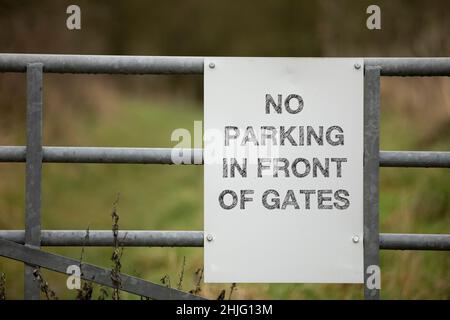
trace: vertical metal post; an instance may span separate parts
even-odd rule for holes
[[[365,67],[364,84],[364,295],[365,299],[376,300],[380,298],[380,290],[375,288],[368,288],[368,282],[373,279],[367,279],[373,275],[368,273],[368,267],[373,266],[379,267],[379,162],[379,131],[380,109],[380,67]]]
[[[40,219],[41,213],[41,182],[42,160],[42,98],[43,66],[40,62],[27,65],[27,110],[26,114],[27,136],[26,161],[25,219],[25,245],[32,247],[39,248],[41,240],[41,223]],[[24,287],[24,296],[26,300],[39,300],[40,296],[40,290],[39,285],[33,274],[35,267],[36,266],[25,264]]]

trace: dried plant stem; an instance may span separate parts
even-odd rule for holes
[[[6,277],[5,273],[1,272],[0,273],[0,300],[6,300]]]
[[[177,285],[177,289],[180,290],[182,289],[182,286],[184,275],[186,261],[186,257],[184,256],[183,256],[183,260],[182,267],[180,274],[179,281]]]
[[[40,270],[41,269],[37,268],[33,271],[33,274],[35,278],[38,282],[40,287],[41,292],[44,293],[48,301],[49,300],[58,300],[58,299],[54,291],[49,288],[48,282],[45,281],[40,272]]]
[[[91,300],[93,291],[93,285],[91,281],[84,281],[82,287],[78,290],[76,299],[79,300]],[[85,246],[86,244],[89,240],[89,233],[90,229],[88,225],[88,227],[86,230],[86,234],[83,241],[83,245],[81,249],[80,260],[79,259],[80,276],[84,275],[83,274],[83,262],[85,251]]]
[[[225,298],[226,290],[224,289],[222,290],[221,291],[217,299],[218,300],[224,300]]]
[[[189,292],[195,295],[198,295],[201,291],[201,282],[203,278],[203,268],[199,268],[195,273],[195,275],[197,278],[196,285],[194,289]]]
[[[167,287],[170,288],[171,286],[170,276],[166,274],[165,276],[160,279],[161,283]]]
[[[112,220],[112,228],[114,244],[113,251],[111,258],[111,260],[113,263],[113,267],[111,271],[111,279],[113,283],[113,287],[112,298],[114,300],[120,300],[120,296],[121,278],[120,274],[121,270],[121,259],[123,252],[123,248],[120,248],[119,243],[118,235],[119,229],[119,216],[117,213],[117,205],[119,201],[120,197],[120,193],[118,193],[115,201],[113,205],[113,209],[111,214]]]
[[[236,283],[232,283],[231,287],[230,288],[229,297],[228,295],[228,300],[231,300],[232,295],[234,291],[235,291],[237,286]]]

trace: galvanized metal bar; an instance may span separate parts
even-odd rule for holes
[[[414,167],[437,168],[450,168],[450,152],[442,152],[416,151],[380,151],[380,167]]]
[[[450,251],[450,234],[380,234],[380,248],[387,250],[422,250],[445,251]]]
[[[69,266],[74,265],[78,266],[81,263],[77,260],[54,254],[45,252],[38,249],[25,246],[6,240],[0,239],[0,255],[9,258],[42,267],[60,273],[67,274],[67,270]],[[126,274],[120,274],[121,281],[120,290],[134,294],[155,299],[168,300],[188,299],[191,300],[203,300],[203,298],[195,295],[149,282]],[[111,270],[99,267],[91,264],[83,263],[82,268],[81,278],[106,286],[114,288],[115,286],[111,278]]]
[[[130,230],[119,231],[120,245],[124,247],[203,247],[204,241],[204,235],[203,231],[152,231]],[[89,230],[89,239],[86,239],[86,231],[82,230],[42,230],[41,235],[41,246],[58,247],[62,246],[75,247],[110,247],[114,245],[114,239],[111,230]],[[380,233],[380,249],[391,250],[419,250],[450,251],[450,234],[400,234]],[[25,234],[24,230],[0,230],[0,239],[11,241],[24,245]]]
[[[11,53],[7,54],[0,54],[0,72],[25,72],[27,63],[39,62],[44,64],[44,71],[52,73],[82,73],[105,74],[203,74],[203,69],[204,57],[198,57],[143,56],[119,56],[97,55],[67,55],[45,54],[18,54]],[[364,58],[366,66],[376,66],[381,67],[381,76],[450,76],[450,58]]]
[[[171,156],[175,154],[180,158],[189,159],[184,164],[202,164],[203,160],[203,149],[153,148],[115,148],[93,147],[43,147],[43,162],[52,163],[105,163],[128,164],[175,164]],[[450,168],[450,152],[406,151],[380,151],[380,167],[423,167],[446,168]],[[26,158],[26,148],[19,146],[0,146],[0,162],[24,162]]]
[[[44,72],[53,73],[77,73],[100,74],[203,74],[203,58],[199,57],[139,56],[123,56],[101,55],[74,55],[40,54],[0,54],[0,72],[25,72],[27,64],[38,62],[44,64]]]
[[[381,68],[381,76],[450,76],[450,58],[444,57],[440,58],[365,58],[365,66],[377,66]]]
[[[93,147],[43,147],[43,161],[53,163],[105,163],[128,164],[177,164],[176,159],[184,159],[183,164],[201,164],[203,160],[203,151],[200,149],[160,148],[115,148]],[[9,147],[4,146],[0,148],[0,162],[23,162],[25,157],[25,148],[13,146]]]
[[[40,248],[41,216],[41,182],[42,160],[42,97],[43,75],[43,66],[40,62],[27,65],[27,136],[26,159],[26,179],[25,202],[25,245],[36,248]],[[36,267],[32,265],[25,265],[24,292],[25,299],[30,300],[38,300],[40,297],[40,291],[39,286],[33,275],[33,271]]]
[[[118,232],[118,237],[121,246],[128,247],[203,247],[203,231],[160,231],[124,230]],[[86,231],[82,230],[42,230],[41,246],[84,246],[109,247],[114,245],[114,240],[112,230],[90,230],[88,239],[86,236]],[[24,243],[24,230],[2,230],[0,233],[0,238],[22,244]]]
[[[380,67],[365,67],[364,84],[364,271],[364,297],[371,300],[380,298],[380,289],[371,289],[367,286],[369,274],[367,272],[369,266],[380,266],[379,251],[379,154],[379,130],[380,108]]]

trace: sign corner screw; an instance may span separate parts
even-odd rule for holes
[[[359,236],[356,235],[352,237],[353,244],[354,243],[358,243],[360,239],[359,240]]]
[[[207,241],[209,242],[213,241],[214,238],[212,234],[208,234],[206,237]]]
[[[359,70],[361,67],[362,66],[358,63],[355,63],[354,66],[355,69]]]
[[[209,64],[209,68],[214,69],[215,67],[215,63],[211,62]]]

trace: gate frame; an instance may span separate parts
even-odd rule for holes
[[[42,99],[43,73],[141,74],[203,74],[204,67],[203,58],[197,57],[106,56],[78,55],[0,54],[0,72],[27,72],[27,146],[0,146],[0,162],[26,162],[25,230],[0,230],[0,255],[26,262],[24,299],[39,300],[40,292],[32,271],[37,267],[33,263],[44,267],[58,256],[39,251],[40,246],[112,246],[113,236],[111,231],[90,231],[89,240],[84,238],[85,231],[74,230],[70,231],[41,230],[41,187],[43,162],[62,163],[116,163],[171,164],[172,149],[140,148],[98,148],[42,147]],[[409,151],[397,152],[379,151],[380,87],[380,76],[450,76],[450,58],[365,58],[364,63],[364,278],[364,295],[366,299],[380,299],[380,289],[369,289],[366,284],[368,279],[367,267],[375,265],[379,267],[379,249],[410,250],[439,250],[450,251],[450,234],[435,235],[405,234],[379,234],[379,167],[431,167],[450,168],[450,152],[425,152]],[[199,247],[203,246],[204,234],[200,231],[152,231],[122,231],[128,235],[121,245],[128,246],[186,246]],[[194,159],[202,159],[202,149],[179,149],[180,153],[187,152]],[[11,254],[11,247],[38,257],[46,257],[47,261]],[[96,267],[93,276],[97,271],[99,278],[107,270]],[[199,297],[186,295],[188,299]],[[179,292],[177,297],[184,296]]]

